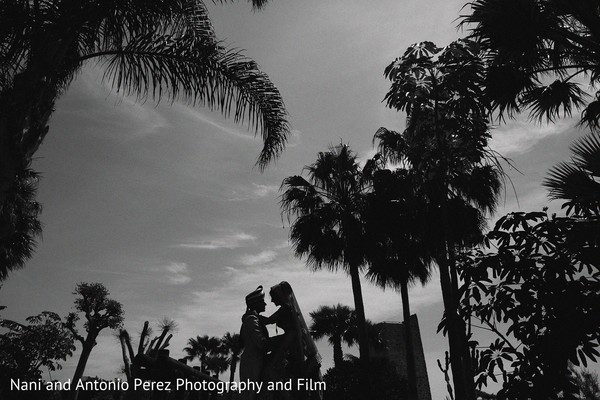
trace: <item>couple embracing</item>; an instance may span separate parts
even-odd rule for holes
[[[273,303],[280,308],[268,318],[260,314],[266,310],[265,296],[262,285],[246,296],[246,313],[242,316],[241,338],[244,349],[240,359],[240,381],[268,382],[292,382],[292,391],[267,392],[261,391],[260,398],[267,398],[309,400],[321,398],[321,392],[310,392],[306,390],[298,390],[298,380],[309,380],[320,381],[320,356],[303,317],[292,289],[288,282],[284,281],[270,288],[269,294]],[[284,333],[270,337],[266,327],[270,324],[275,324],[278,332],[281,328]],[[249,391],[245,397],[250,400],[258,398],[257,393]]]

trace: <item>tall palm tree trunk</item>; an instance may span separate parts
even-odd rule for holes
[[[230,367],[230,378],[229,380],[230,384],[234,381],[234,377],[237,367],[237,360],[233,361],[232,360]]]
[[[236,359],[232,359],[230,366],[230,376],[229,378],[230,388],[234,380],[234,377],[237,367],[238,360]],[[228,391],[228,395],[227,398],[231,400],[233,397],[233,391],[229,390],[231,391]]]
[[[230,365],[230,376],[229,380],[230,386],[230,388],[234,380],[234,376],[236,371],[237,365],[237,360],[232,360],[231,364]],[[231,391],[228,391],[228,396],[226,397],[230,400],[233,398],[233,391],[229,390]]]
[[[361,286],[358,266],[354,265],[350,265],[350,272],[355,308],[358,318],[359,340],[359,349],[360,359],[363,364],[370,360],[370,352],[368,336],[366,325],[366,320]]]
[[[414,350],[412,338],[412,328],[410,324],[410,316],[411,316],[408,292],[408,282],[404,279],[401,283],[401,296],[403,312],[403,317],[405,332],[405,346],[407,370],[408,390],[409,390],[408,397],[410,399],[416,399],[417,397],[416,372]]]
[[[342,341],[341,337],[337,336],[336,336],[332,338],[333,346],[333,352],[334,366],[335,368],[339,368],[342,366],[343,362],[343,358]]]

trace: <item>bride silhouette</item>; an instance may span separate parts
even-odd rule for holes
[[[321,381],[320,365],[321,358],[308,329],[293,291],[288,282],[283,281],[271,288],[269,293],[274,304],[279,306],[278,310],[268,317],[261,316],[262,323],[266,325],[275,323],[277,330],[282,329],[285,333],[269,338],[269,346],[271,353],[265,367],[264,375],[267,381],[276,382],[292,382],[292,392],[281,392],[279,397],[284,399],[307,400],[321,399],[323,394],[319,391],[308,391],[306,385],[298,385],[299,380]]]

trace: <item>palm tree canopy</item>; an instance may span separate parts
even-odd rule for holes
[[[289,220],[295,218],[290,230],[290,238],[296,255],[300,257],[306,256],[308,266],[317,269],[324,267],[335,270],[341,267],[351,278],[355,309],[358,317],[360,354],[363,361],[369,360],[369,346],[360,279],[360,272],[366,261],[366,245],[363,219],[368,182],[363,176],[355,155],[346,144],[329,147],[329,151],[319,153],[315,163],[304,168],[308,174],[308,180],[300,176],[289,177],[284,180],[281,187],[284,192],[281,197],[282,214],[286,214]]]
[[[227,355],[230,363],[236,363],[239,361],[239,357],[243,349],[241,341],[240,334],[227,332],[221,339],[221,353]]]
[[[413,181],[414,175],[411,170],[400,168],[393,171],[386,169],[376,171],[373,175],[373,192],[369,194],[366,224],[367,235],[371,238],[368,257],[369,268],[366,275],[371,281],[379,286],[400,289],[403,283],[409,285],[417,281],[425,284],[430,276],[429,266],[432,261],[433,253],[429,246],[424,245],[423,234],[425,225],[422,218],[427,215],[424,202],[413,193],[416,187]]]
[[[336,340],[342,341],[351,346],[355,344],[358,339],[356,328],[356,317],[354,311],[350,307],[339,304],[335,306],[321,306],[315,311],[310,312],[310,316],[312,320],[310,327],[310,333],[313,338],[317,340],[327,336],[330,344],[334,345]]]
[[[207,356],[203,364],[203,369],[218,375],[227,370],[229,366],[228,358],[226,356],[217,354],[212,354]]]
[[[502,186],[503,172],[495,156],[487,148],[488,133],[487,129],[480,131],[481,137],[476,140],[468,131],[458,130],[443,131],[442,145],[432,137],[432,130],[424,130],[408,127],[403,133],[381,128],[375,133],[374,140],[378,141],[378,149],[384,161],[402,166],[411,176],[411,182],[405,182],[408,188],[419,186],[420,195],[436,200],[442,195],[450,199],[462,199],[484,212],[491,214],[496,210],[498,194]],[[441,187],[445,188],[445,193],[438,193]]]
[[[361,178],[360,168],[355,155],[347,145],[341,144],[337,146],[331,146],[328,152],[320,152],[315,163],[304,168],[308,174],[308,180],[301,176],[294,176],[284,179],[281,188],[285,189],[281,199],[282,212],[289,218],[295,217],[290,234],[296,255],[307,257],[308,263],[314,269],[325,267],[335,270],[339,267],[348,268],[349,263],[358,267],[364,263],[363,244],[363,227],[361,216],[367,186],[367,182]]]
[[[471,28],[471,37],[479,42],[486,50],[485,56],[489,64],[485,83],[486,91],[494,108],[502,115],[511,115],[524,109],[529,109],[531,118],[551,121],[561,114],[570,115],[574,109],[585,105],[581,122],[595,128],[599,128],[600,116],[600,103],[597,98],[587,104],[586,95],[575,78],[588,77],[590,86],[597,84],[600,74],[600,9],[596,0],[475,0],[468,3],[472,13],[463,16],[462,24]]]
[[[221,342],[219,338],[215,337],[209,337],[207,334],[202,336],[197,336],[196,338],[192,338],[188,339],[188,344],[183,350],[187,355],[185,358],[190,361],[197,359],[202,363],[202,368],[205,368],[205,361],[207,356],[211,354],[219,354],[220,350]]]
[[[264,146],[257,161],[262,168],[283,149],[289,129],[284,104],[278,91],[254,61],[245,57],[238,51],[226,50],[216,38],[204,3],[199,0],[142,0],[116,1],[110,0],[73,2],[7,0],[0,4],[0,39],[2,43],[0,54],[0,93],[5,94],[14,88],[17,81],[22,80],[33,86],[43,84],[59,94],[64,91],[87,60],[96,59],[105,69],[104,78],[122,93],[135,96],[141,100],[148,98],[158,101],[165,96],[169,101],[178,100],[218,109],[238,122],[246,122],[262,134]],[[42,138],[29,138],[26,131],[17,141],[24,155],[31,156],[32,145]],[[253,0],[253,6],[260,9],[266,0]]]
[[[7,205],[0,210],[0,231],[5,231],[0,234],[0,281],[6,279],[10,271],[23,267],[27,259],[31,258],[36,242],[36,237],[41,234],[42,227],[39,217],[41,206],[35,199],[35,193],[37,188],[38,174],[28,168],[18,174],[17,183],[9,193]]]

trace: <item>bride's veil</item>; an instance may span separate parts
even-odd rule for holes
[[[280,298],[284,300],[292,311],[297,321],[298,326],[300,330],[301,339],[304,346],[303,350],[307,365],[311,365],[319,369],[321,362],[321,357],[314,341],[311,335],[292,289],[288,282],[283,281],[280,283],[272,287],[272,291],[277,291],[281,294]],[[320,372],[318,372],[319,378],[320,376]]]

